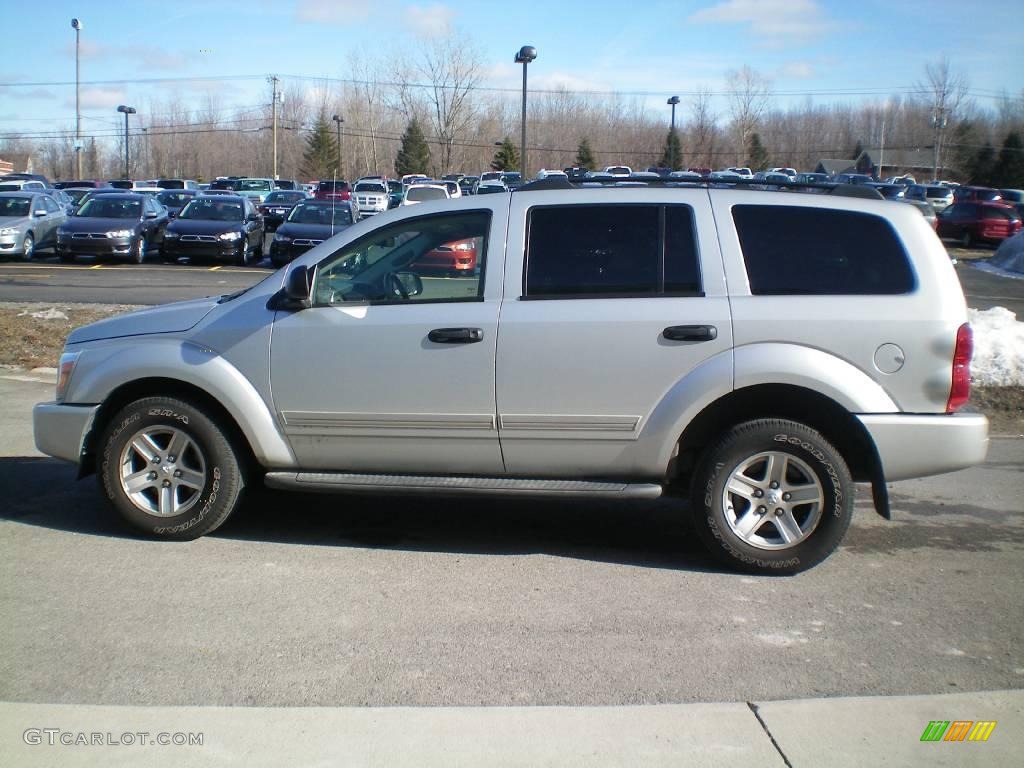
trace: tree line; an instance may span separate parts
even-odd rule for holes
[[[1023,187],[1024,94],[997,99],[987,108],[970,97],[967,79],[943,59],[928,65],[915,89],[876,102],[783,103],[768,79],[747,65],[728,73],[724,95],[702,88],[679,102],[675,131],[668,127],[669,108],[652,110],[644,97],[556,88],[530,93],[527,120],[528,176],[542,169],[582,165],[593,169],[611,165],[719,168],[743,164],[756,170],[777,165],[811,171],[821,158],[855,159],[857,148],[933,150],[945,179]],[[289,91],[278,111],[278,176],[303,180],[397,173],[400,168],[437,176],[453,172],[475,173],[492,168],[518,168],[519,96],[483,89],[483,59],[463,35],[431,40],[399,57],[376,59],[365,51],[352,54],[345,79],[286,83]],[[263,104],[243,109],[226,109],[217,96],[207,95],[198,109],[178,98],[152,99],[129,136],[132,178],[180,177],[208,180],[217,175],[269,176],[272,172],[270,85]],[[32,151],[37,169],[56,179],[75,175],[71,130],[54,139],[7,138],[0,142],[0,152]],[[124,139],[111,132],[108,136],[85,138],[82,170],[87,177],[119,177],[123,171]]]

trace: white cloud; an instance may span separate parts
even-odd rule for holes
[[[427,7],[411,6],[405,10],[405,24],[411,28],[414,33],[422,37],[442,37],[450,32],[455,15],[455,11],[440,3],[436,3]]]
[[[839,26],[836,22],[827,18],[816,0],[727,0],[693,13],[687,20],[692,23],[727,24],[738,24],[749,25],[752,34],[766,44],[775,42],[799,40],[804,41],[822,37]]]
[[[336,26],[350,26],[363,22],[369,18],[372,12],[380,12],[384,3],[372,4],[363,0],[299,0],[296,6],[295,17],[298,22],[317,24],[328,24]]]
[[[115,108],[119,105],[127,102],[125,91],[118,89],[92,88],[83,88],[80,95],[80,106],[81,110]],[[74,98],[65,101],[65,106],[74,107]]]
[[[779,79],[808,79],[814,77],[816,73],[814,68],[810,62],[804,61],[793,61],[782,66],[775,71],[774,76]]]

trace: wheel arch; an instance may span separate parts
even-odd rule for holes
[[[789,384],[760,384],[734,390],[709,404],[688,424],[680,437],[668,470],[668,483],[678,485],[690,477],[703,452],[716,437],[737,424],[759,418],[781,418],[803,423],[821,433],[840,453],[847,465],[854,480],[858,482],[873,482],[876,508],[884,517],[888,517],[888,501],[878,497],[885,492],[884,477],[875,444],[862,423],[839,403],[816,391]]]
[[[235,417],[217,398],[201,387],[178,379],[154,376],[132,380],[119,386],[111,392],[98,409],[83,443],[82,459],[79,464],[79,479],[96,471],[95,460],[100,436],[113,416],[129,403],[147,397],[167,397],[178,398],[194,404],[216,417],[227,433],[232,444],[241,450],[240,462],[247,474],[263,471],[251,441]]]

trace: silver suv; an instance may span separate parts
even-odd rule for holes
[[[837,548],[853,513],[854,481],[871,482],[876,511],[889,518],[886,481],[952,471],[984,461],[988,442],[985,417],[955,413],[968,397],[971,338],[963,292],[942,245],[917,211],[906,205],[851,196],[730,189],[721,184],[574,188],[538,182],[509,196],[478,196],[393,210],[357,223],[243,293],[164,306],[103,321],[72,332],[61,360],[56,401],[34,409],[35,439],[42,452],[78,463],[81,474],[98,473],[105,496],[130,523],[161,538],[190,539],[212,532],[237,508],[247,483],[301,491],[501,494],[631,498],[678,497],[706,545],[734,566],[754,572],[795,573],[817,564]]]

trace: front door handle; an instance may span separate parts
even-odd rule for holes
[[[717,327],[709,325],[682,325],[666,327],[663,331],[664,338],[675,341],[695,341],[700,342],[713,340],[717,338]]]
[[[479,342],[483,340],[483,330],[480,328],[442,328],[431,330],[428,335],[429,341],[437,343],[448,344],[462,344]]]

